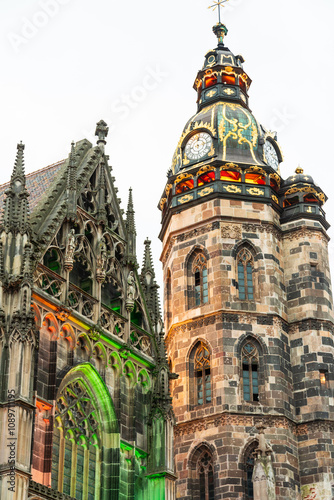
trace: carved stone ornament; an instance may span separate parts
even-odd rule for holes
[[[241,225],[236,225],[238,224],[233,225],[229,224],[221,224],[221,232],[222,238],[235,239],[241,239],[242,237],[242,229]]]

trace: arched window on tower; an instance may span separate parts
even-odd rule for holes
[[[244,486],[245,500],[254,500],[254,495],[253,480],[252,480],[255,462],[256,454],[255,450],[258,446],[258,442],[256,440],[248,447],[245,453],[244,458],[244,468],[245,472],[244,481]]]
[[[206,346],[202,343],[200,343],[197,348],[195,353],[194,362],[194,369],[196,392],[196,404],[201,405],[211,403],[211,384],[210,361],[210,354]]]
[[[191,305],[190,307],[199,306],[208,302],[208,295],[207,262],[205,257],[203,253],[198,253],[192,260],[192,264],[191,269],[193,285]]]
[[[238,286],[239,292],[239,299],[244,300],[254,300],[254,284],[253,280],[254,260],[252,255],[250,251],[246,248],[242,248],[237,255]]]
[[[198,500],[215,500],[214,481],[214,460],[211,448],[206,443],[202,443],[194,449],[189,459],[188,465],[189,467],[189,488],[191,491],[191,498]]]
[[[242,348],[242,375],[243,397],[244,401],[251,402],[259,402],[259,354],[258,350],[256,346],[253,342],[247,341]]]
[[[199,500],[214,500],[214,485],[213,464],[212,455],[206,450],[204,450],[198,459],[197,464],[197,472],[199,479],[199,494],[200,492]]]

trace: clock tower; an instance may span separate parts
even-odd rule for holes
[[[176,417],[175,440],[175,458],[177,475],[177,498],[185,500],[254,499],[332,499],[334,436],[334,410],[333,406],[334,352],[331,282],[329,273],[327,223],[322,207],[327,196],[300,167],[293,176],[283,180],[279,167],[283,157],[275,134],[258,123],[249,106],[249,91],[251,80],[243,68],[244,57],[232,53],[223,43],[228,29],[220,22],[212,28],[218,39],[218,47],[206,53],[203,68],[198,72],[194,85],[197,96],[197,112],[186,124],[178,142],[159,206],[162,213],[161,241],[163,245],[162,258],[164,272],[166,340],[170,370],[179,376],[169,382]]]

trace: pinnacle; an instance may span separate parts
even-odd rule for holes
[[[127,212],[126,224],[128,232],[136,233],[135,223],[135,219],[134,216],[135,214],[133,202],[132,192],[132,188],[130,186],[129,193]]]
[[[155,275],[151,250],[151,242],[147,237],[145,241],[144,242],[145,247],[144,254],[142,270],[143,275],[146,271],[150,271],[154,277]]]
[[[13,180],[14,178],[21,177],[25,177],[24,166],[24,152],[25,146],[21,141],[17,146],[17,153],[13,170],[11,178]]]

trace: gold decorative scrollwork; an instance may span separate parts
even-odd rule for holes
[[[192,194],[188,194],[186,195],[185,195],[181,198],[178,200],[180,204],[183,204],[194,199],[193,195]]]
[[[279,200],[278,200],[277,196],[273,195],[272,196],[272,200],[277,204],[279,204]]]
[[[214,171],[215,169],[215,168],[209,165],[204,165],[206,166],[203,166],[197,171],[196,176],[199,176],[209,171]]]
[[[240,172],[242,171],[241,166],[240,168],[237,164],[229,162],[222,166],[220,168],[221,172],[223,170],[236,170]]]
[[[257,173],[262,175],[266,175],[266,173],[261,167],[257,166],[251,166],[245,170],[245,173]]]
[[[258,139],[258,132],[257,127],[251,114],[244,109],[240,104],[228,103],[222,104],[222,118],[219,125],[219,138],[223,145],[223,160],[226,160],[227,146],[227,141],[230,139],[237,142],[238,145],[248,144],[250,152],[255,163],[257,161],[255,155],[254,148],[256,147]],[[228,109],[235,111],[238,110],[244,115],[247,120],[248,121],[244,124],[235,117],[230,119],[227,115]],[[246,135],[247,131],[250,131],[251,137],[252,140],[249,140]]]
[[[273,174],[270,174],[270,178],[275,180],[277,183],[280,188],[281,183],[281,179],[279,175],[275,173],[271,173]]]
[[[186,153],[184,153],[184,158],[183,163],[184,165],[188,165],[190,162],[187,157]]]
[[[195,122],[194,126],[193,127],[193,131],[195,131],[197,129],[206,129],[210,131],[212,135],[212,136],[216,136],[216,131],[212,124],[208,123],[204,123],[203,120],[200,122]]]
[[[172,184],[167,184],[165,190],[165,191],[167,198],[172,187]]]
[[[318,192],[317,190],[310,186],[298,187],[294,184],[293,186],[285,192],[285,196],[299,192],[302,192],[314,194],[323,204],[325,201],[325,196],[323,192]]]
[[[198,195],[202,197],[207,195],[213,192],[214,192],[214,188],[212,187],[207,187],[205,188],[198,193]]]
[[[160,205],[158,206],[160,206],[160,210],[163,210],[165,204],[167,200],[166,198],[162,198],[160,201]]]
[[[193,178],[193,176],[189,174],[185,173],[181,174],[175,179],[174,184],[176,184],[180,182],[185,179],[192,178]]]
[[[233,185],[229,185],[227,186],[223,186],[224,189],[230,193],[240,193],[243,191],[238,187]]]
[[[209,157],[211,157],[215,154],[215,150],[212,142],[211,148],[208,154]]]
[[[257,188],[253,187],[255,188],[250,188],[246,190],[249,194],[259,196],[263,196],[265,194],[263,190],[258,188]]]

